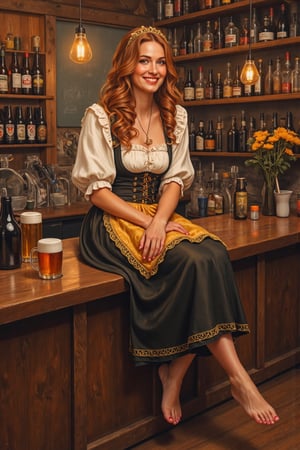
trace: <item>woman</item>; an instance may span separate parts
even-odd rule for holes
[[[76,160],[72,175],[74,183],[93,205],[83,222],[80,239],[80,250],[85,261],[93,267],[123,275],[130,286],[131,352],[136,364],[159,363],[158,371],[163,390],[161,407],[165,419],[174,426],[181,420],[180,392],[184,375],[196,355],[212,353],[228,374],[234,397],[257,423],[273,424],[279,419],[273,408],[264,400],[241,364],[234,347],[233,338],[249,332],[235,284],[231,265],[224,245],[217,237],[174,212],[181,195],[192,183],[194,172],[189,156],[188,141],[187,112],[179,105],[180,95],[176,87],[177,76],[169,47],[163,34],[153,27],[140,27],[122,37],[113,58],[112,66],[102,90],[99,103],[88,108],[83,119]]]

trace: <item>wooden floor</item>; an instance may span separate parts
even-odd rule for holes
[[[136,450],[157,450],[161,449],[174,450],[289,450],[300,450],[300,366],[294,369],[284,373],[259,386],[260,390],[266,398],[276,409],[280,417],[280,421],[275,426],[268,426],[258,425],[247,417],[239,405],[232,400],[184,422],[168,431],[138,445],[130,448]]]

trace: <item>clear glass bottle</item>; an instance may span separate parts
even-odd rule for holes
[[[222,189],[221,180],[218,172],[214,172],[214,184],[213,193],[215,201],[215,215],[219,215],[224,214],[224,197]]]
[[[199,66],[198,71],[198,77],[195,82],[195,99],[198,100],[203,100],[205,97],[205,87],[206,83],[204,78],[203,67],[201,66]]]
[[[194,51],[195,53],[199,53],[203,51],[203,38],[201,30],[201,24],[199,23],[197,23],[197,27],[196,34],[194,40]]]
[[[231,73],[231,63],[229,62],[227,62],[227,68],[226,73],[223,84],[223,98],[231,98],[232,96],[233,85],[233,81]]]
[[[273,60],[271,59],[269,59],[268,64],[268,66],[264,82],[264,94],[267,95],[273,94]]]
[[[224,213],[232,213],[233,208],[232,207],[232,202],[230,188],[231,190],[231,185],[230,174],[227,170],[222,173],[222,184],[221,188],[224,199]]]
[[[259,39],[258,38],[259,28],[259,24],[257,19],[256,8],[253,8],[252,21],[250,25],[250,39],[251,43],[257,43]]]
[[[237,63],[235,70],[235,76],[233,80],[232,89],[232,97],[236,97],[236,98],[244,96],[243,95],[243,85],[241,81],[240,80],[240,69],[238,64]]]
[[[300,35],[300,26],[297,13],[295,11],[292,15],[292,17],[290,25],[290,37],[296,37]]]
[[[254,86],[254,95],[263,95],[264,93],[264,76],[263,65],[263,61],[260,57],[260,59],[258,59],[258,63],[257,70],[258,68],[259,77],[257,81]]]
[[[179,54],[179,45],[177,33],[177,29],[178,28],[174,27],[172,35],[172,53],[174,57],[178,56]]]
[[[239,31],[238,27],[234,24],[232,17],[231,17],[228,23],[228,24],[225,28],[225,48],[237,46],[239,45],[240,36],[239,38]]]
[[[292,93],[299,93],[300,91],[300,61],[299,57],[295,57],[295,63],[294,68],[292,71],[291,79],[292,87]]]
[[[209,69],[208,74],[208,76],[205,88],[205,98],[208,99],[213,99],[214,97],[215,85],[213,75],[213,69]]]
[[[214,39],[214,49],[219,49],[224,48],[224,35],[222,27],[221,18],[222,17],[217,17],[219,18],[215,20]]]
[[[208,20],[206,23],[206,30],[203,36],[203,51],[205,52],[212,51],[214,46],[214,37],[213,33],[211,29],[211,22]]]
[[[246,120],[245,112],[246,111],[242,110],[241,115],[241,123],[239,133],[239,138],[240,142],[239,143],[239,151],[242,152],[247,152],[247,146],[248,134],[248,130]]]
[[[194,52],[194,31],[192,27],[190,28],[189,39],[187,45],[187,54],[193,54]]]
[[[281,65],[281,61],[280,57],[277,57],[276,60],[276,64],[275,69],[272,75],[272,86],[273,84],[272,93],[275,94],[280,94],[282,91],[282,76]]]
[[[282,93],[287,94],[291,93],[291,77],[292,73],[291,66],[291,62],[290,57],[291,59],[290,52],[288,51],[286,52],[285,53],[285,60],[283,70],[282,68],[281,91]]]

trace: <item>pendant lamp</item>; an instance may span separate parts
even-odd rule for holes
[[[253,85],[258,81],[259,77],[259,73],[256,66],[251,54],[251,34],[249,37],[249,45],[248,56],[242,69],[240,77],[241,82],[245,85]],[[249,10],[250,8],[249,17],[250,28],[251,30],[252,18],[252,0],[249,0]]]
[[[81,0],[79,2],[79,24],[77,28],[76,26],[74,40],[69,54],[69,58],[75,63],[81,64],[89,62],[92,58],[92,51],[86,35],[85,29],[82,25],[81,12]]]

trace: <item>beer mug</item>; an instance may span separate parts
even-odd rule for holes
[[[55,238],[43,238],[38,241],[37,246],[31,249],[31,253],[30,258],[31,265],[34,270],[38,271],[40,278],[49,280],[58,278],[62,276],[62,265],[63,253],[62,240]]]
[[[42,238],[42,214],[38,212],[29,211],[25,211],[20,214],[20,220],[22,236],[22,262],[30,262],[30,253],[32,248],[37,246],[37,242]]]

